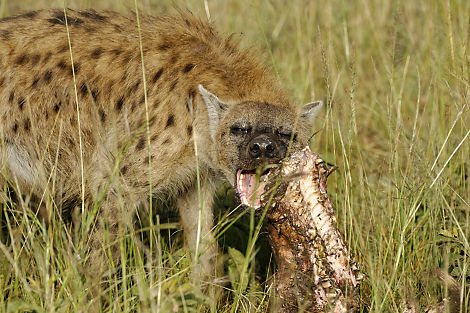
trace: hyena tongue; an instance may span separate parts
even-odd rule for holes
[[[261,176],[258,183],[256,177],[256,170],[249,171],[243,170],[239,170],[237,173],[237,191],[239,195],[241,203],[245,205],[250,206],[256,209],[261,206],[260,200],[266,184],[265,179],[265,175]]]

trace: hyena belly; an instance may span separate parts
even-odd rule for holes
[[[67,20],[62,9],[30,12],[0,20],[0,151],[3,179],[23,193],[47,194],[61,204],[81,198],[81,187],[85,185],[85,202],[88,207],[96,200],[102,201],[100,214],[112,236],[117,236],[138,202],[149,198],[149,189],[157,196],[165,199],[176,197],[187,241],[191,248],[202,254],[194,271],[196,278],[213,274],[216,251],[210,231],[212,224],[212,201],[215,181],[220,177],[232,183],[246,201],[254,191],[253,186],[255,169],[268,163],[276,163],[283,157],[290,143],[293,151],[307,143],[308,127],[304,120],[312,116],[318,103],[309,104],[301,111],[289,103],[267,69],[258,63],[249,51],[239,50],[236,43],[218,36],[210,25],[189,15],[182,14],[174,17],[141,17],[140,33],[135,17],[106,12],[67,10]],[[102,223],[97,223],[97,230],[91,234],[91,251],[101,251]],[[94,252],[91,263],[100,268],[103,259],[100,252]],[[55,178],[55,190],[50,183],[50,176]]]

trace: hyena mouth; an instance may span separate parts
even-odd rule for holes
[[[261,196],[263,193],[266,186],[269,169],[265,170],[260,176],[256,169],[254,170],[241,170],[241,169],[237,171],[236,183],[236,187],[241,203],[244,205],[250,206],[256,209],[261,207]]]

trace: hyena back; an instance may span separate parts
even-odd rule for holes
[[[276,162],[284,156],[289,146],[295,150],[307,143],[309,123],[319,103],[308,104],[300,110],[290,103],[267,68],[260,64],[249,50],[240,50],[232,39],[220,37],[209,24],[188,14],[160,17],[140,16],[140,37],[136,17],[110,12],[82,11],[64,10],[44,10],[25,13],[0,20],[0,144],[1,186],[7,182],[22,194],[31,193],[40,198],[44,193],[57,203],[81,203],[82,176],[87,207],[104,195],[101,211],[111,233],[117,236],[119,227],[131,215],[135,203],[148,198],[151,184],[153,196],[165,199],[176,198],[187,242],[192,249],[197,245],[199,198],[197,183],[197,163],[200,171],[203,196],[203,211],[200,228],[201,242],[212,243],[212,201],[215,181],[219,178],[226,179],[236,187],[243,202],[248,202],[252,193],[256,193],[254,171],[259,165]],[[213,274],[216,249],[215,244],[207,244],[193,273]],[[91,250],[101,250],[101,223],[97,223],[96,230],[92,234]],[[93,253],[91,263],[102,263],[101,253]],[[52,191],[51,176],[55,182]]]

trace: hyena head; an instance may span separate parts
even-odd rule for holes
[[[221,171],[229,182],[234,186],[243,204],[252,206],[256,208],[260,207],[260,197],[264,189],[267,172],[272,164],[278,164],[288,153],[301,149],[307,145],[312,122],[323,102],[319,101],[306,104],[298,110],[292,106],[250,101],[233,104],[226,103],[199,84],[199,90],[207,107],[209,116],[209,131],[215,148],[217,170]]]

